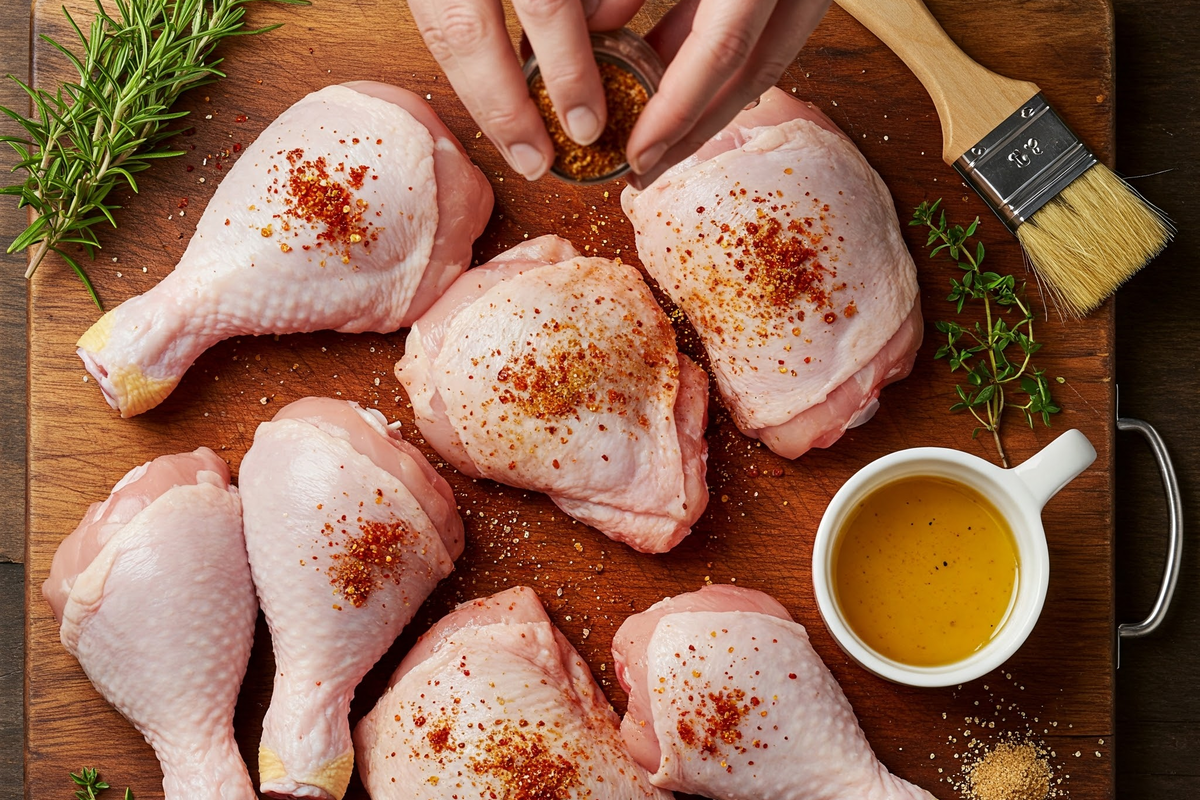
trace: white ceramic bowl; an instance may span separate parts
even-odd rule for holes
[[[813,583],[819,610],[827,627],[841,648],[865,669],[888,680],[913,686],[936,687],[960,684],[977,678],[1000,666],[1019,649],[1033,629],[1043,607],[1049,580],[1048,550],[1040,513],[1048,500],[1093,462],[1097,454],[1087,438],[1079,431],[1072,428],[1018,467],[1005,470],[977,457],[956,450],[940,448],[915,448],[898,451],[868,464],[849,479],[833,497],[819,524],[813,551]],[[865,496],[884,484],[920,474],[952,479],[971,486],[990,500],[1010,524],[1017,545],[1019,566],[1016,596],[1005,621],[989,642],[967,658],[950,664],[930,667],[911,666],[883,656],[865,644],[846,623],[837,604],[833,584],[833,558],[836,540],[848,515]]]

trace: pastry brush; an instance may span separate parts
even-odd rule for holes
[[[972,60],[949,37],[920,0],[836,0],[904,61],[930,94],[939,115],[943,136],[943,160],[954,168],[1018,238],[1051,297],[1063,311],[1077,318],[1091,311],[1164,248],[1175,231],[1169,220],[1099,160],[1048,104],[1035,84],[998,75]]]

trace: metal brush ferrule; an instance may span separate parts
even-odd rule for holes
[[[1097,159],[1049,105],[1039,93],[1013,113],[1001,124],[955,161],[954,168],[985,200],[997,215],[1012,232],[1069,184],[1097,163]]]

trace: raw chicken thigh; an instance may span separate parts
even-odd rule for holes
[[[327,87],[300,100],[266,128],[230,170],[207,207],[178,266],[153,289],[109,311],[78,340],[78,352],[110,404],[126,418],[157,406],[173,389],[194,360],[210,346],[230,336],[323,330],[390,332],[412,323],[470,263],[472,243],[487,223],[494,199],[488,182],[428,105],[411,92],[380,83],[363,82]]]
[[[582,257],[569,242],[552,235],[524,242],[461,277],[412,328],[395,373],[409,394],[419,428],[433,447],[463,473],[545,493],[569,515],[642,552],[665,552],[684,538],[707,504],[706,463],[707,377],[676,348],[674,331],[636,269],[604,259]]]
[[[261,791],[273,797],[342,798],[354,766],[348,716],[354,688],[407,624],[438,581],[447,576],[463,549],[463,527],[449,486],[418,451],[386,427],[382,415],[349,402],[323,398],[305,398],[283,408],[272,421],[261,424],[241,466],[240,481],[244,505],[246,542],[258,595],[272,635],[276,667],[273,696],[265,716],[259,754]]]
[[[463,798],[528,798],[532,800],[669,800],[670,794],[651,786],[647,773],[632,760],[621,742],[615,715],[580,655],[550,621],[534,590],[518,587],[461,605],[424,635],[392,676],[390,688],[354,730],[360,776],[373,800],[457,800]]]
[[[927,792],[889,773],[872,752],[840,687],[810,645],[806,632],[775,599],[761,592],[729,586],[707,586],[698,591],[669,598],[626,620],[614,637],[613,648],[617,677],[629,694],[629,706],[620,730],[636,761],[650,771],[655,786],[722,800],[934,800]]]
[[[165,800],[254,800],[256,795],[234,739],[233,718],[237,697],[250,655],[257,609],[242,533],[241,511],[237,490],[229,485],[229,467],[207,447],[191,453],[160,457],[127,473],[104,503],[93,504],[77,528],[61,543],[42,591],[61,624],[59,637],[101,694],[141,732],[160,760]]]
[[[845,135],[818,110],[773,88],[690,158],[672,168],[642,193],[628,186],[622,196],[623,208],[635,227],[638,253],[647,270],[688,316],[706,347],[720,393],[740,430],[790,459],[814,447],[829,447],[847,429],[866,422],[876,411],[880,388],[909,374],[923,335],[915,267],[902,238],[890,194],[880,178]]]

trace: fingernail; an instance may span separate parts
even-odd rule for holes
[[[631,167],[633,171],[639,174],[644,174],[654,167],[661,159],[667,149],[667,144],[663,143],[658,143],[643,151],[641,155],[631,160]]]
[[[598,117],[591,109],[579,105],[566,113],[566,124],[567,132],[575,142],[581,145],[588,145],[594,142],[602,132]]]
[[[518,143],[509,147],[509,154],[515,168],[525,177],[530,180],[534,180],[540,177],[544,171],[546,163],[545,158],[541,152],[530,144]]]

